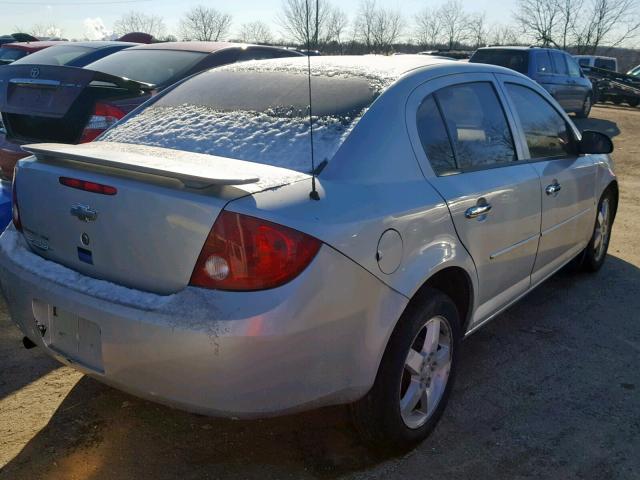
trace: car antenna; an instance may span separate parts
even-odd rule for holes
[[[306,23],[307,45],[307,68],[308,78],[309,100],[309,115],[310,137],[311,166],[312,180],[312,189],[309,195],[312,200],[320,201],[320,197],[316,187],[316,174],[314,150],[313,129],[313,114],[312,101],[311,78],[311,38],[309,26],[309,19],[310,15],[309,0],[305,0],[306,8]],[[319,14],[319,1],[316,0],[316,20]]]

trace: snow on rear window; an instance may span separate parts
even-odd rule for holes
[[[104,134],[100,140],[105,141],[141,144],[208,154],[266,164],[306,172],[310,171],[310,138],[308,77],[301,72],[216,69],[197,76],[183,83],[142,111]],[[313,126],[314,150],[317,163],[331,159],[357,122],[381,91],[367,79],[359,77],[332,77],[313,75],[312,80]]]

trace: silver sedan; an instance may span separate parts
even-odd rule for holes
[[[391,57],[313,57],[310,94],[306,58],[251,62],[209,71],[177,85],[125,118],[95,142],[83,145],[38,144],[24,147],[34,155],[21,161],[15,174],[13,224],[0,238],[0,281],[13,318],[30,344],[98,379],[139,396],[200,413],[236,417],[258,417],[336,404],[350,404],[355,422],[367,441],[403,449],[428,436],[444,411],[458,364],[459,342],[570,262],[596,272],[605,259],[618,199],[609,138],[596,132],[580,132],[557,104],[540,86],[520,74],[498,67],[411,55]]]

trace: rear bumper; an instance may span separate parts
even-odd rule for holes
[[[26,251],[21,237],[11,226],[0,239],[0,283],[14,321],[27,336],[55,358],[111,385],[142,397],[194,412],[243,418],[265,416],[354,401],[366,393],[373,383],[388,337],[407,302],[406,298],[390,289],[369,273],[329,247],[324,246],[310,266],[295,280],[280,288],[261,292],[226,292],[189,288],[168,297],[139,292],[85,277]],[[51,310],[53,306],[87,320],[99,330],[100,353],[99,366],[90,367],[74,352],[62,352],[51,343],[50,331],[43,336],[36,324],[52,329]]]

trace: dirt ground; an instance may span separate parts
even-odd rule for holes
[[[615,158],[621,185],[621,202],[607,262],[598,275],[561,272],[463,344],[460,371],[447,413],[431,437],[405,457],[379,457],[360,447],[343,408],[331,408],[295,416],[251,422],[213,419],[180,412],[126,395],[60,365],[37,349],[23,350],[18,330],[10,323],[5,305],[0,304],[0,479],[200,479],[204,478],[261,479],[351,478],[374,479],[416,478],[569,479],[640,479],[640,219],[640,109],[601,106],[580,126],[602,130],[615,137]]]

